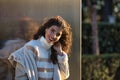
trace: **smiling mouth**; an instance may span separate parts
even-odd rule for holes
[[[50,42],[54,41],[54,40],[50,38],[49,40]]]
[[[49,44],[53,45],[54,44],[54,40],[53,39],[49,39]]]

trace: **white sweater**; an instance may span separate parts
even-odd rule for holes
[[[39,78],[40,79],[45,80],[43,79],[52,80],[53,76],[53,72],[54,68],[53,70],[53,64],[51,60],[50,61],[51,50],[51,46],[53,45],[48,44],[45,38],[44,37],[40,37],[42,38],[38,39],[38,42],[41,44],[37,45],[40,47],[38,48],[39,52],[38,54],[40,55],[37,60],[37,64],[38,72],[39,76],[38,74]]]
[[[11,54],[9,58],[10,62],[15,66],[14,61],[20,64],[22,67],[19,68],[19,65],[18,68],[22,70],[22,72],[18,71],[16,75],[16,80],[26,80],[26,78],[27,76],[29,80],[38,80],[38,78],[51,78],[52,76],[53,80],[62,80],[61,78],[61,74],[62,72],[63,76],[65,79],[69,77],[69,72],[68,57],[66,53],[65,52],[63,56],[59,56],[59,55],[57,56],[58,60],[58,64],[55,64],[55,65],[50,62],[47,62],[47,59],[49,59],[49,56],[51,51],[50,49],[51,45],[49,45],[46,41],[44,37],[41,37],[41,38],[37,40],[33,40],[27,43],[25,46]],[[46,72],[46,68],[52,68],[49,70],[47,69],[48,73],[44,73]],[[39,62],[39,60],[41,60],[44,62]],[[41,69],[40,68],[38,72],[38,70],[39,66]],[[33,51],[32,49],[33,47]],[[46,65],[43,65],[44,64]],[[26,74],[28,75],[25,75]],[[45,75],[42,75],[43,74]],[[26,76],[23,76],[24,75]]]

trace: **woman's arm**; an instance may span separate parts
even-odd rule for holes
[[[10,55],[9,58],[8,58],[11,63],[15,68],[15,80],[28,80],[28,76],[27,78],[28,74],[27,73],[28,71],[31,75],[32,74],[32,70],[29,71],[30,68],[31,70],[31,67],[27,66],[29,67],[25,66],[31,64],[27,62],[28,60],[28,57],[31,62],[32,58],[31,60],[30,55],[33,57],[35,57],[35,55],[34,50],[31,49],[35,49],[33,47],[29,46],[25,46],[23,47],[20,49],[19,49]],[[27,54],[29,55],[24,55]],[[27,61],[26,60],[24,59],[27,59]]]
[[[66,79],[69,77],[69,70],[68,57],[66,53],[64,52],[63,51],[63,55],[59,55],[57,56],[58,60],[58,65],[63,78]]]
[[[15,80],[28,80],[27,75],[25,72],[24,68],[23,67],[20,63],[17,63],[15,69]]]
[[[67,53],[65,53],[62,49],[62,47],[60,43],[58,41],[58,43],[53,46],[53,47],[57,52],[58,65],[60,69],[60,71],[62,75],[63,78],[65,79],[69,77],[69,69],[68,58]]]

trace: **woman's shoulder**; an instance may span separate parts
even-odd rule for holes
[[[38,42],[37,44],[37,40],[32,40],[28,42],[24,45],[27,46],[33,46],[31,47],[37,46]]]

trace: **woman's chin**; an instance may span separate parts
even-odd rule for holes
[[[55,42],[49,41],[47,42],[51,45],[55,44],[53,43]]]

